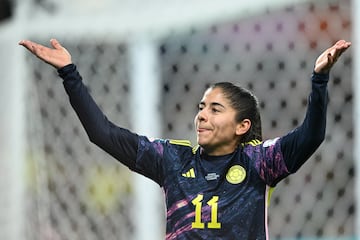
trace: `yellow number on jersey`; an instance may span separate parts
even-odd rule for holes
[[[192,224],[192,228],[204,229],[205,228],[205,224],[201,221],[202,209],[202,205],[203,195],[199,194],[196,198],[192,200],[192,203],[195,207],[195,220]],[[221,227],[221,222],[220,224],[217,220],[218,210],[218,203],[219,197],[217,196],[213,196],[207,203],[211,208],[211,220],[207,225],[208,228],[216,229],[220,229]]]

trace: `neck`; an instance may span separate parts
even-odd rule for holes
[[[235,152],[238,146],[234,147],[236,148],[223,149],[219,150],[220,149],[209,149],[205,147],[201,146],[201,154],[203,154],[209,156],[223,156],[231,154]]]

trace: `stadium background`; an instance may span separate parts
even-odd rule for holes
[[[97,25],[95,16],[91,22],[80,14],[92,14],[100,5],[103,10],[117,4],[109,0],[97,5],[96,1],[79,1],[66,9],[66,3],[42,0],[33,0],[26,12],[10,10],[4,14],[0,26],[0,42],[6,43],[16,38],[27,38],[46,44],[51,37],[57,37],[70,52],[92,94],[107,116],[114,122],[127,128],[135,129],[133,115],[138,114],[145,121],[151,121],[152,116],[136,113],[137,109],[132,107],[133,93],[138,91],[139,100],[146,103],[149,99],[141,99],[141,89],[132,89],[132,81],[137,58],[134,53],[136,36],[147,36],[151,43],[146,49],[152,49],[153,75],[148,77],[158,79],[160,93],[156,96],[159,101],[158,111],[161,127],[156,137],[191,140],[195,143],[193,121],[199,99],[208,85],[214,82],[223,80],[237,82],[253,91],[260,99],[264,138],[272,138],[286,133],[302,122],[304,116],[310,84],[309,79],[315,59],[326,48],[340,38],[352,41],[351,0],[290,2],[276,8],[265,6],[250,14],[241,11],[236,15],[210,17],[197,23],[186,22],[181,25],[156,31],[152,29],[142,32],[141,23],[137,30],[120,27],[129,23],[117,22],[110,32]],[[18,49],[14,58],[24,59],[24,63],[14,66],[17,70],[2,69],[1,71],[21,71],[24,79],[22,91],[25,101],[21,103],[23,107],[23,147],[24,157],[16,169],[23,170],[18,176],[16,184],[11,182],[12,165],[3,157],[1,173],[3,180],[0,187],[2,193],[0,239],[12,239],[14,226],[18,221],[21,231],[15,235],[28,239],[136,239],[140,228],[138,220],[136,187],[133,183],[134,175],[106,154],[90,143],[68,102],[61,83],[54,70],[28,54],[22,49]],[[329,86],[330,98],[326,139],[320,148],[302,168],[299,172],[279,184],[272,197],[269,214],[271,239],[355,239],[355,212],[353,138],[352,50],[350,49],[332,71]],[[36,29],[30,23],[42,20],[42,28],[31,31],[17,31],[12,38],[7,35],[15,27],[19,29]],[[163,220],[164,209],[163,202],[156,202],[149,207],[159,214],[158,219]],[[14,202],[6,193],[15,188],[19,189],[17,194],[23,198]],[[1,78],[0,85],[5,95],[8,79]],[[6,144],[6,127],[2,127],[1,142]],[[5,6],[21,8],[22,1]],[[21,17],[28,25],[17,26]],[[158,231],[163,232],[165,227],[159,221]],[[46,25],[47,18],[52,24],[53,18],[59,19],[50,26]],[[7,60],[2,56],[0,61],[4,67]],[[2,108],[8,100],[3,96]],[[20,202],[21,207],[13,206]],[[130,37],[132,31],[137,33]],[[74,17],[79,12],[79,18]]]

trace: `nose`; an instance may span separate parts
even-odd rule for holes
[[[205,109],[200,110],[198,111],[196,119],[200,121],[205,121],[207,118],[205,111]]]

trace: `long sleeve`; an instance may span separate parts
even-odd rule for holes
[[[63,84],[67,94],[68,94],[71,105],[75,111],[81,122],[91,142],[92,142],[120,161],[131,169],[134,169],[138,144],[138,135],[132,133],[128,130],[117,126],[108,120],[91,96],[82,81],[82,78],[73,63],[58,70],[59,75],[63,80]]]
[[[315,151],[323,141],[325,137],[326,121],[326,115],[328,99],[327,84],[329,78],[329,74],[319,74],[313,73],[311,80],[312,84],[312,89],[308,101],[308,106],[305,118],[301,125],[285,136],[281,138],[281,148],[284,158],[285,163],[289,172],[292,173],[296,172]]]

